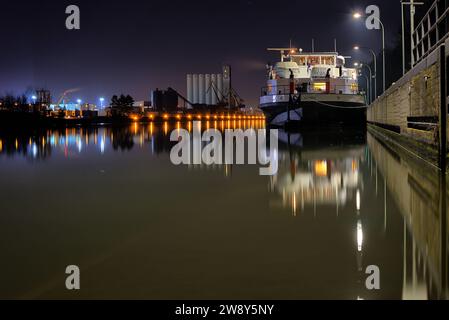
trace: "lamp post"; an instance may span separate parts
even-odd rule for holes
[[[366,83],[367,91],[369,91],[369,81],[367,76],[360,73],[359,76],[360,77],[364,77],[366,79]],[[368,99],[367,97],[366,99],[366,103],[369,104]]]
[[[371,48],[359,46],[354,46],[354,50],[366,49],[367,50],[373,55],[374,71],[373,77],[374,81],[374,101],[377,97],[377,57],[375,53]]]
[[[102,110],[103,108],[103,104],[105,100],[102,96],[99,100],[100,100],[100,106]]]
[[[370,79],[369,84],[370,82],[369,94],[369,98],[370,96],[369,100],[370,104],[371,104],[373,100],[372,99],[372,80],[373,78],[372,71],[371,67],[367,64],[362,64],[361,62],[360,67],[366,67],[369,71],[370,77],[369,77]]]
[[[386,69],[385,64],[386,66],[385,53],[385,29],[384,25],[381,20],[377,17],[376,16],[372,16],[372,18],[379,22],[380,26],[381,24],[382,36],[382,46],[383,66],[383,92],[385,92],[386,88],[386,72],[385,74]],[[360,13],[357,13],[357,12],[353,14],[353,16],[355,19],[359,19],[363,17],[364,16]]]
[[[367,104],[370,104],[371,102],[371,97],[370,99],[371,93],[370,82],[367,76],[362,74],[361,70],[364,65],[364,64],[355,62],[354,65],[358,70],[358,76],[361,77],[365,77],[366,81],[366,89],[367,93],[366,96],[366,100]],[[368,67],[368,68],[370,72],[370,76],[372,76],[371,68]]]

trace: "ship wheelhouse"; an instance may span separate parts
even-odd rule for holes
[[[270,69],[267,87],[262,89],[262,95],[276,95],[288,93],[290,78],[293,73],[297,88],[302,88],[303,93],[351,94],[359,94],[357,75],[357,70],[352,68],[345,68],[345,58],[335,53],[302,53],[290,54],[284,57]]]

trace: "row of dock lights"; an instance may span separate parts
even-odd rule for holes
[[[181,120],[185,119],[190,120],[266,120],[265,116],[261,115],[254,116],[254,115],[250,116],[246,115],[197,115],[189,114],[185,115],[177,114],[164,114],[161,116],[163,120],[170,120],[172,119]],[[131,117],[132,120],[137,121],[141,120],[140,116],[135,115]],[[155,120],[156,117],[154,115],[150,115],[149,118],[151,120]]]

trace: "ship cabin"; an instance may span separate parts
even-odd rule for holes
[[[273,66],[269,66],[268,75],[268,87],[263,89],[262,95],[280,95],[288,94],[290,78],[293,74],[296,83],[296,87],[301,89],[303,93],[351,94],[359,94],[357,75],[357,69],[351,68],[345,68],[345,58],[339,55],[335,52],[323,53],[309,53],[301,52],[299,53],[291,53],[282,57],[281,61],[277,63]]]

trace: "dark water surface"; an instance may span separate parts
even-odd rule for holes
[[[259,176],[259,166],[174,166],[170,161],[170,133],[176,124],[136,124],[129,127],[51,130],[26,133],[0,132],[0,298],[51,298],[225,299],[431,299],[447,298],[447,183],[434,168],[363,130],[308,130],[290,134],[280,132],[279,171],[275,177]],[[65,267],[74,264],[81,268],[81,290],[74,292],[65,289]],[[370,265],[379,266],[381,274],[381,290],[371,292],[365,288],[366,268]],[[264,126],[260,121],[249,123],[217,123],[218,128]]]

